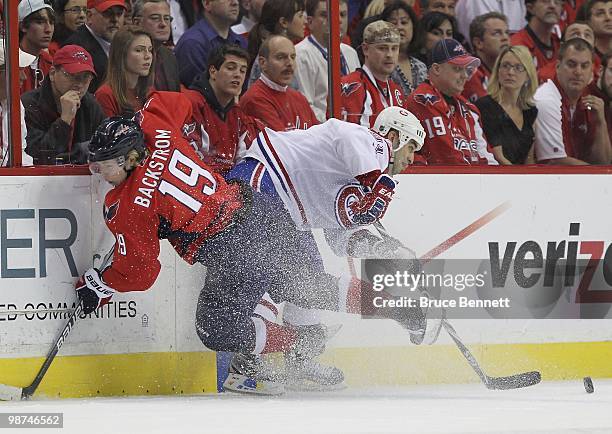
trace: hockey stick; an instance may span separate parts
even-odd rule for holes
[[[537,371],[531,371],[503,377],[490,377],[483,371],[478,362],[471,352],[461,340],[455,330],[446,318],[442,318],[442,325],[456,345],[459,350],[486,387],[492,390],[504,390],[521,388],[531,386],[537,384],[541,381],[541,374]],[[387,232],[381,222],[377,221],[373,224],[383,238],[394,243],[407,250],[412,251],[406,247],[398,240]],[[421,260],[421,263],[425,263],[429,260]]]
[[[83,309],[82,302],[79,300],[75,308],[72,312],[66,324],[61,331],[55,341],[54,344],[48,353],[43,364],[39,370],[31,384],[22,388],[8,385],[0,384],[0,401],[13,400],[28,400],[34,393],[40,384],[53,361],[71,331]],[[107,266],[112,256],[114,249],[114,243],[110,251],[106,255],[100,268],[103,269]]]
[[[509,376],[499,377],[490,377],[483,371],[478,362],[469,349],[463,343],[460,339],[455,330],[447,320],[443,318],[442,324],[462,354],[487,388],[493,390],[504,390],[521,388],[531,386],[537,384],[541,381],[541,374],[537,371],[533,371],[521,373]]]

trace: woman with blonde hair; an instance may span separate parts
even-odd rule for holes
[[[481,98],[475,103],[481,112],[483,129],[489,143],[493,149],[493,154],[500,164],[508,165],[515,164],[535,164],[534,145],[534,128],[537,112],[533,98],[538,85],[537,73],[529,50],[523,46],[510,46],[502,49],[493,68],[488,87],[488,95]]]
[[[131,26],[119,30],[114,36],[110,47],[106,81],[96,92],[95,96],[107,116],[117,116],[132,113],[141,109],[153,85],[154,58],[153,43],[151,37],[142,28]]]

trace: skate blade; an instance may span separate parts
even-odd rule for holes
[[[301,381],[295,381],[290,383],[286,383],[285,386],[286,390],[290,391],[299,392],[329,392],[343,390],[347,388],[347,385],[343,382],[336,384],[330,385],[326,385],[312,382],[307,380]]]
[[[224,383],[223,386],[224,391],[246,394],[260,395],[265,396],[276,396],[284,393],[284,385],[269,381],[257,380],[240,374],[230,373]]]

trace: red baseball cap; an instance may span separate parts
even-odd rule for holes
[[[57,51],[53,59],[53,66],[60,66],[67,72],[71,74],[77,74],[86,71],[96,75],[92,59],[90,53],[82,47],[77,45],[66,45]]]
[[[125,0],[87,0],[87,9],[95,9],[99,12],[104,12],[108,9],[114,6],[119,6],[127,10],[126,3],[125,5]]]

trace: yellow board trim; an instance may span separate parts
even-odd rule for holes
[[[453,345],[437,345],[431,346],[382,347],[370,348],[337,348],[328,350],[321,360],[337,365],[344,370],[347,384],[353,386],[436,384],[450,384],[479,382],[478,378],[457,348]],[[544,381],[575,379],[587,376],[602,378],[612,377],[612,342],[575,342],[569,343],[469,345],[470,349],[486,373],[491,376],[504,376],[526,371],[539,370]]]
[[[217,389],[216,356],[214,352],[170,352],[166,353],[145,353],[56,357],[34,396],[73,398],[97,396],[128,396],[215,393]],[[0,383],[21,387],[29,385],[44,362],[44,358],[20,358],[18,359],[0,359]]]
[[[147,353],[104,355],[70,356],[56,357],[35,396],[53,398],[73,398],[97,396],[129,396],[215,393],[217,385],[216,355],[212,352],[199,352],[173,353]],[[351,386],[371,386],[474,383],[480,381],[454,345],[429,346],[338,348],[329,349],[322,357],[322,361],[334,364],[344,370],[347,384]],[[587,376],[599,378],[612,378],[612,342],[579,342],[573,343],[468,345],[487,374],[493,376],[509,375],[524,371],[539,370],[544,381],[575,379]],[[0,359],[0,383],[23,387],[31,382],[43,362],[44,358],[21,358],[17,359]]]

